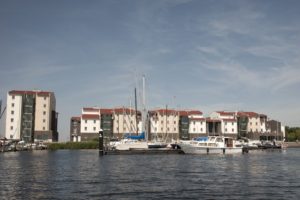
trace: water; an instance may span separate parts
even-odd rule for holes
[[[0,199],[300,199],[300,149],[289,149],[285,151],[255,151],[241,155],[206,155],[202,156],[188,155],[114,155],[99,157],[97,150],[76,150],[17,152],[0,153]]]

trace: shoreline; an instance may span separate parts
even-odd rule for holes
[[[287,146],[287,148],[300,148],[300,142],[285,142],[284,144],[288,145]]]

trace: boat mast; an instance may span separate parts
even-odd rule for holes
[[[142,130],[145,134],[145,138],[146,140],[148,139],[148,135],[146,129],[146,116],[147,118],[146,113],[147,115],[146,111],[147,113],[146,108],[146,101],[145,86],[145,75],[143,75],[142,79],[143,87],[142,96],[143,100],[141,101],[143,101],[142,116]]]
[[[136,135],[138,135],[138,117],[137,113],[138,115],[137,110],[137,98],[136,87],[134,91],[135,93],[135,109],[136,123]]]

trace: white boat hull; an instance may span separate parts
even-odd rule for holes
[[[179,147],[180,145],[182,151],[186,154],[235,154],[242,153],[243,150],[242,147],[203,147],[195,146],[188,144],[179,144]]]
[[[143,141],[139,141],[135,142],[132,142],[120,143],[115,146],[116,150],[123,150],[138,149],[148,149],[148,143]]]

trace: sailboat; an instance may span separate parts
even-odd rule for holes
[[[145,90],[143,89],[143,104],[142,123],[142,131],[140,135],[138,135],[138,126],[137,107],[137,102],[136,87],[135,89],[135,105],[136,125],[136,135],[132,135],[130,134],[125,136],[121,141],[115,142],[113,148],[117,150],[123,150],[142,149],[148,149],[148,145],[147,140],[148,136],[146,132],[145,123],[146,123],[145,112],[146,112],[145,105]],[[143,87],[144,89],[145,83],[145,76],[143,76]]]

